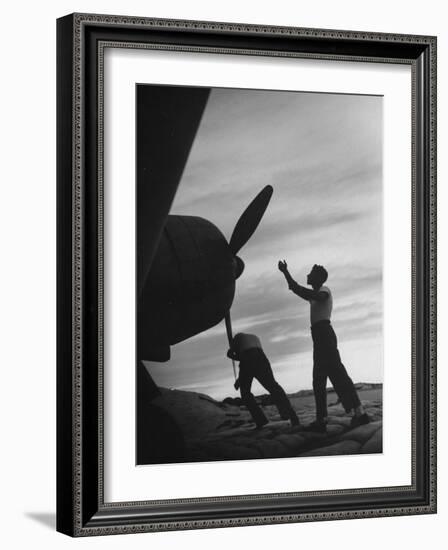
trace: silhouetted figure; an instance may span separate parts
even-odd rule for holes
[[[276,381],[269,361],[262,348],[260,340],[257,336],[252,334],[239,333],[234,336],[231,347],[226,354],[230,358],[239,361],[239,376],[235,383],[235,389],[240,389],[241,397],[243,402],[249,411],[257,427],[260,428],[267,424],[268,420],[262,410],[257,403],[251,391],[252,382],[254,378],[269,392],[283,419],[289,419],[292,425],[298,426],[300,422],[283,389]]]
[[[352,427],[368,423],[370,420],[362,406],[352,380],[348,374],[341,360],[337,345],[337,338],[330,322],[333,302],[331,291],[327,286],[323,286],[327,279],[328,275],[324,267],[315,264],[307,276],[307,283],[312,289],[301,286],[292,278],[288,270],[286,260],[278,262],[278,269],[284,274],[290,290],[303,299],[310,303],[311,332],[313,341],[313,385],[316,407],[316,421],[306,428],[314,431],[325,432],[328,418],[326,385],[328,377],[346,412],[353,411]]]

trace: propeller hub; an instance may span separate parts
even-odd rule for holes
[[[234,259],[234,267],[235,279],[239,278],[243,272],[245,268],[245,265],[243,261],[239,256],[235,256]]]

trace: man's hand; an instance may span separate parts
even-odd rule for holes
[[[300,293],[299,289],[302,288],[292,277],[288,270],[288,268],[286,260],[283,260],[278,262],[278,268],[283,274],[285,278],[288,285],[288,288],[294,292],[296,294],[302,297],[303,297]]]
[[[288,269],[287,262],[284,260],[278,262],[278,268],[282,273],[286,273]]]

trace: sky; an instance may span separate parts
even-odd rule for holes
[[[240,253],[247,267],[236,283],[236,292],[231,311],[234,333],[241,331],[256,333],[260,338],[277,380],[288,393],[312,387],[312,342],[310,333],[309,304],[290,292],[277,266],[278,259],[286,259],[291,274],[301,284],[306,284],[306,276],[314,263],[323,264],[329,273],[327,284],[333,295],[332,320],[343,362],[354,382],[383,382],[382,316],[382,160],[383,102],[381,97],[294,92],[226,89],[212,89],[171,210],[172,214],[196,215],[211,220],[229,240],[235,224],[248,204],[265,185],[273,185],[273,196],[259,227]],[[158,386],[205,393],[217,399],[235,395],[231,362],[226,358],[227,344],[224,321],[217,326],[171,348],[171,359],[166,363],[145,363]],[[267,393],[258,383],[253,383],[253,394]]]

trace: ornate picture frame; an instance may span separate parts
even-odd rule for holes
[[[73,14],[57,20],[57,145],[58,317],[57,386],[57,530],[71,536],[82,536],[342,519],[436,513],[436,37],[191,21],[166,20],[106,15]],[[412,354],[409,358],[412,393],[411,483],[406,485],[286,492],[161,499],[153,498],[150,488],[144,500],[109,502],[105,500],[104,457],[104,239],[105,223],[103,167],[104,159],[104,52],[108,47],[130,50],[146,49],[263,57],[406,65],[411,68],[412,126],[411,162],[412,186],[412,271],[410,275],[412,291]]]

